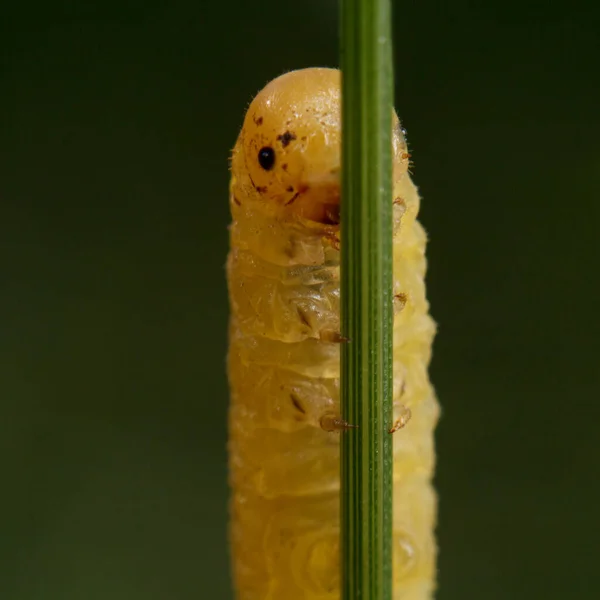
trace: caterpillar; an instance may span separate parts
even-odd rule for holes
[[[230,540],[236,600],[336,600],[340,594],[339,541],[339,433],[350,426],[341,419],[339,402],[340,344],[345,342],[340,330],[340,204],[341,78],[338,69],[311,68],[289,72],[271,81],[250,103],[231,158],[230,209],[232,217],[227,271],[230,308],[228,371],[230,386],[229,432]],[[436,497],[431,484],[434,462],[433,432],[438,418],[438,404],[427,374],[435,325],[429,314],[424,285],[426,236],[417,219],[420,197],[408,173],[409,157],[403,129],[393,113],[393,195],[394,355],[394,431],[411,419],[402,431],[394,434],[393,566],[394,600],[427,600],[434,592],[436,549],[434,537]]]

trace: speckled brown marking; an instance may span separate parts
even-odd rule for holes
[[[296,140],[296,136],[293,132],[287,131],[277,137],[277,140],[281,142],[281,143],[284,148],[288,146],[291,141]]]
[[[239,206],[241,206],[241,203],[239,199],[234,195],[233,197],[233,201]]]
[[[287,171],[288,167],[288,164],[287,163],[283,163],[281,166],[284,171]]]
[[[286,189],[287,192],[292,192],[294,191],[294,187],[290,185]]]
[[[297,410],[303,414],[306,414],[306,410],[303,406],[301,401],[296,394],[292,391],[290,394],[290,398],[292,403]]]
[[[266,186],[255,186],[256,191],[262,194],[267,193],[268,189]]]
[[[261,116],[257,117],[259,118],[254,117],[253,119],[255,124],[258,126],[262,125],[263,123],[263,117]]]
[[[405,203],[404,199],[400,197],[396,197],[393,202],[394,205],[405,205]]]

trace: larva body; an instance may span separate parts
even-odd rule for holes
[[[228,367],[231,393],[230,420],[231,548],[237,600],[334,600],[339,598],[339,430],[339,378],[340,368],[339,267],[339,184],[341,124],[340,73],[332,69],[308,69],[285,74],[267,85],[250,106],[232,156],[230,252],[227,266],[231,311]],[[394,250],[394,287],[396,311],[394,325],[394,418],[400,418],[410,409],[413,418],[394,438],[394,600],[427,600],[433,596],[435,567],[435,497],[431,484],[434,461],[433,433],[439,411],[427,373],[434,330],[425,295],[425,233],[416,219],[420,198],[409,176],[406,144],[398,120],[394,117]]]

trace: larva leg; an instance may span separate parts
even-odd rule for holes
[[[350,339],[346,337],[342,336],[340,332],[329,330],[324,330],[320,332],[320,340],[325,342],[338,343],[349,343]]]
[[[290,389],[289,396],[289,400],[294,409],[295,417],[295,421],[306,423],[318,427],[327,432],[339,432],[351,429],[358,428],[341,417],[339,413],[339,401],[336,390],[319,389],[303,390],[298,387]]]
[[[340,416],[334,413],[325,413],[320,419],[320,425],[322,429],[328,432],[345,431],[345,430],[358,428],[357,424],[356,426],[349,423]]]
[[[327,312],[313,307],[296,305],[296,310],[301,326],[306,328],[317,337],[320,341],[330,343],[349,343],[350,339],[342,335],[338,329],[340,320],[328,318],[324,323],[323,315]],[[320,324],[317,320],[321,320]]]
[[[328,233],[324,238],[335,250],[339,251],[340,249],[340,240],[339,236],[335,233]]]
[[[402,405],[401,408],[401,413],[398,419],[397,418],[392,427],[389,431],[390,434],[392,434],[403,428],[409,422],[412,415],[410,409]]]
[[[406,293],[399,293],[394,295],[394,313],[396,314],[402,311],[406,305],[408,298]]]

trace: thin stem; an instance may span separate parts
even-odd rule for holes
[[[391,423],[392,393],[392,153],[391,139],[393,95],[393,80],[391,38],[391,0],[341,0],[341,55],[343,107],[342,176],[341,313],[343,334],[351,340],[342,347],[341,370],[342,415],[345,420],[359,427],[343,433],[341,445],[341,492],[342,600],[392,600],[392,437],[388,432]]]

